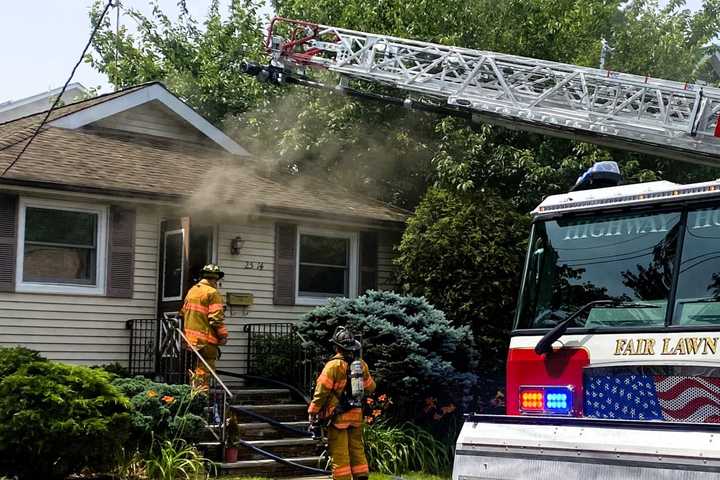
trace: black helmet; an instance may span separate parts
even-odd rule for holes
[[[219,266],[213,264],[209,264],[204,266],[199,275],[203,278],[210,278],[221,279],[224,277],[224,273]]]
[[[343,326],[339,326],[336,330],[332,337],[331,342],[332,343],[341,349],[347,351],[358,351],[362,348],[360,342],[355,339],[353,334],[347,328]]]

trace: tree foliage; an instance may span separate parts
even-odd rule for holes
[[[377,383],[377,391],[388,395],[394,402],[392,412],[395,419],[417,419],[421,416],[427,399],[433,397],[442,405],[454,405],[462,409],[470,405],[472,389],[477,384],[476,365],[472,336],[468,327],[452,325],[440,310],[436,309],[423,298],[373,291],[354,299],[339,298],[330,300],[327,305],[316,308],[304,316],[298,328],[300,333],[315,352],[327,359],[333,351],[330,339],[336,328],[341,325],[349,327],[351,331],[363,338],[363,357],[368,363]]]
[[[450,313],[455,324],[470,326],[480,349],[483,372],[498,368],[497,357],[503,358],[504,340],[511,324],[516,301],[516,287],[522,268],[528,222],[525,216],[514,212],[506,201],[489,192],[470,195],[436,188],[429,191],[409,221],[399,249],[397,262],[400,267],[400,280],[408,291],[430,298],[438,308]]]
[[[152,81],[163,81],[172,90],[210,120],[217,124],[262,102],[269,88],[242,74],[241,65],[243,61],[262,58],[262,34],[261,23],[257,13],[261,2],[253,0],[232,0],[226,19],[222,17],[218,0],[212,0],[207,18],[201,23],[188,13],[185,0],[179,0],[180,16],[174,20],[168,17],[153,0],[151,16],[147,16],[132,8],[123,8],[124,18],[131,20],[136,28],[135,34],[124,25],[116,32],[109,17],[104,18],[102,26],[93,41],[94,52],[87,56],[86,61],[99,71],[106,74],[111,83],[120,88]],[[95,2],[90,15],[92,23],[96,22],[102,9],[101,2]]]

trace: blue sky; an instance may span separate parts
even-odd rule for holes
[[[90,29],[88,13],[92,0],[3,0],[0,12],[0,57],[3,67],[0,77],[0,101],[27,97],[62,85],[77,59],[88,37]],[[84,63],[79,68],[73,80],[89,87],[99,86],[106,92],[109,88],[106,78]],[[187,0],[191,13],[197,18],[202,18],[206,14],[210,0]],[[171,15],[177,14],[177,0],[158,0],[162,9]],[[148,0],[122,0],[122,4],[149,12]],[[698,9],[703,0],[688,0],[688,7]],[[230,0],[220,0],[224,10]],[[114,11],[112,15],[113,23],[115,18]]]

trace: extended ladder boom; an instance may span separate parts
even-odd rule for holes
[[[523,57],[429,43],[280,18],[276,18],[271,25],[266,47],[272,56],[271,68],[281,76],[309,79],[307,67],[325,69],[341,75],[340,89],[349,86],[348,80],[358,80],[391,86],[403,92],[408,104],[423,102],[442,106],[450,112],[468,112],[481,120],[521,129],[535,131],[687,161],[720,166],[720,89]]]

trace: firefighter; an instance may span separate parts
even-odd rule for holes
[[[218,265],[208,264],[200,272],[201,280],[189,290],[185,298],[181,313],[184,320],[184,332],[189,342],[199,353],[211,368],[215,370],[216,362],[219,357],[219,346],[227,344],[228,332],[224,322],[224,307],[222,298],[218,290],[218,281],[224,277],[224,273]],[[206,389],[208,387],[210,374],[203,362],[199,361],[194,373],[194,386]]]
[[[362,367],[362,390],[361,395],[375,391],[375,383],[369,372],[368,366],[360,357],[361,345],[349,330],[340,326],[334,334],[331,341],[335,346],[335,354],[326,364],[317,380],[314,396],[308,409],[311,426],[320,420],[328,422],[328,443],[329,453],[332,458],[333,476],[334,480],[368,479],[369,470],[364,450],[362,430],[363,426],[362,399],[351,392],[351,364],[358,359]]]

